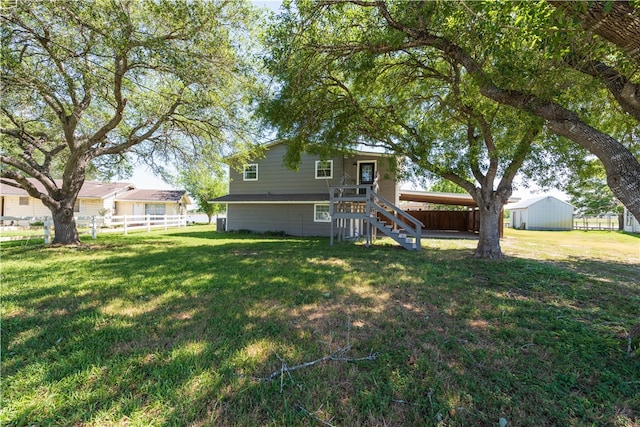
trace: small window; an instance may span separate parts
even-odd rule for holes
[[[77,213],[85,212],[85,201],[83,200],[76,200],[74,207],[74,212]]]
[[[243,177],[244,181],[257,181],[258,179],[258,165],[256,164],[249,164],[244,167],[244,172]]]
[[[316,179],[323,179],[332,178],[333,172],[333,160],[320,160],[315,162],[315,173]]]
[[[26,206],[30,205],[29,204],[29,197],[19,197],[19,205]]]
[[[626,226],[633,226],[634,218],[634,217],[631,212],[632,211],[626,210]]]
[[[148,215],[165,215],[166,209],[166,205],[164,204],[152,204],[148,203],[146,204],[145,205],[145,214]]]
[[[314,206],[314,222],[330,222],[331,220],[329,205],[327,204],[317,204],[315,205]]]

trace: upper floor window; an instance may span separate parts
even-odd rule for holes
[[[315,175],[316,179],[332,178],[333,174],[333,160],[319,160],[315,162]]]
[[[256,164],[247,164],[249,165],[245,165],[244,169],[243,178],[244,181],[257,181],[258,179],[258,165]]]
[[[29,197],[19,197],[19,205],[23,205],[25,206],[29,205]]]

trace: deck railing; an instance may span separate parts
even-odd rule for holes
[[[330,242],[332,246],[336,233],[339,240],[343,238],[347,227],[351,233],[355,227],[365,236],[367,247],[371,243],[378,229],[408,249],[420,250],[421,242],[422,224],[410,215],[375,191],[372,185],[341,185],[330,187],[330,211],[331,221]]]

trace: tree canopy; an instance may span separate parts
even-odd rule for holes
[[[579,105],[591,123],[601,126],[629,145],[633,145],[634,121],[617,109],[602,114],[591,105],[607,97],[607,90],[589,77],[567,65],[555,50],[540,49],[532,32],[519,24],[531,14],[534,21],[539,10],[524,4],[475,5],[473,10],[463,2],[417,2],[327,1],[319,3],[301,1],[280,17],[280,22],[272,30],[268,44],[274,48],[269,66],[281,84],[273,100],[264,105],[263,113],[289,142],[289,161],[296,162],[303,151],[347,150],[358,144],[374,145],[410,159],[415,167],[409,174],[436,174],[462,187],[474,197],[484,216],[492,219],[481,232],[476,256],[499,257],[498,222],[500,209],[511,195],[513,178],[519,170],[531,177],[547,177],[554,166],[550,159],[583,160],[584,150],[549,132],[542,132],[542,125],[555,132],[549,119],[528,108],[515,108],[501,97],[487,96],[487,85],[517,98],[524,95],[511,88],[522,87],[553,104],[555,96],[571,105]],[[553,8],[545,4],[546,18],[536,24],[541,30],[556,15]],[[616,140],[611,144],[623,153],[630,153],[623,144]],[[558,87],[574,87],[576,82],[584,86],[561,92]],[[558,65],[549,65],[559,58]],[[444,37],[457,40],[458,45]]]
[[[283,32],[297,23],[319,42],[299,41],[296,46],[344,58],[365,54],[372,58],[398,58],[409,55],[439,57],[461,68],[461,72],[483,97],[542,119],[548,130],[575,143],[597,156],[606,171],[609,185],[615,194],[636,216],[640,216],[640,165],[636,157],[639,149],[640,133],[636,108],[639,90],[637,51],[623,38],[611,36],[619,24],[633,36],[639,19],[637,6],[628,2],[558,2],[559,8],[544,2],[407,2],[362,0],[342,1],[327,0],[319,3],[300,0],[281,26]],[[300,64],[300,75],[311,72],[316,63]],[[328,24],[342,19],[353,22],[350,26],[335,27]],[[413,69],[416,74],[430,72],[416,62]],[[292,50],[282,47],[278,55],[297,55]],[[582,27],[591,28],[594,22],[598,23],[597,35]],[[305,77],[295,77],[292,82],[301,85]]]
[[[574,174],[564,188],[566,192],[570,197],[569,201],[576,209],[578,214],[589,216],[596,216],[608,214],[614,214],[622,216],[623,212],[623,208],[608,187],[606,183],[606,177],[600,164],[593,160],[587,163],[579,173]]]
[[[251,147],[252,127],[248,110],[258,80],[248,61],[250,30],[258,18],[251,6],[239,1],[218,0],[189,2],[73,1],[18,2],[2,16],[2,106],[0,112],[0,157],[3,182],[24,188],[32,197],[39,198],[53,213],[57,243],[78,243],[73,217],[73,206],[89,167],[107,171],[134,159],[154,165],[158,162],[186,162],[204,152],[211,160]],[[28,177],[36,178],[40,185],[32,185]]]

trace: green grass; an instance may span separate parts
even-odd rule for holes
[[[496,425],[504,417],[510,425],[597,425],[632,426],[640,424],[640,354],[627,355],[627,330],[640,320],[640,237],[614,232],[537,232],[508,230],[502,246],[507,258],[493,263],[471,258],[476,242],[469,240],[426,240],[422,252],[407,252],[381,240],[372,248],[346,243],[330,247],[327,239],[273,237],[214,233],[208,225],[128,236],[104,235],[82,247],[48,247],[25,243],[2,244],[2,384],[0,425],[155,426],[262,425],[438,425],[455,426]],[[258,380],[282,368],[316,360],[349,345],[348,358],[378,354],[377,359],[354,362],[327,361],[280,375],[270,381]]]

